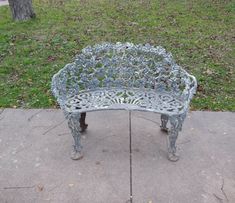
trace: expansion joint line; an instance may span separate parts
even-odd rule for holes
[[[132,144],[131,129],[131,110],[129,110],[129,144],[130,160],[130,203],[132,203],[133,199],[132,192]]]

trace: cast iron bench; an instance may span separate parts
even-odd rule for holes
[[[177,161],[179,157],[176,152],[176,141],[189,107],[190,102],[196,90],[197,83],[195,77],[189,74],[178,65],[174,61],[171,54],[166,52],[162,47],[155,47],[148,45],[135,45],[131,43],[104,43],[93,46],[89,46],[83,49],[81,53],[76,57],[75,62],[67,65],[52,77],[52,91],[65,115],[68,120],[68,125],[71,130],[75,143],[71,159],[78,159],[82,158],[81,145],[80,141],[81,133],[88,127],[85,122],[86,112],[111,109],[118,109],[146,111],[155,112],[161,114],[161,129],[168,132],[167,123],[169,119],[171,127],[168,133],[168,158],[172,161]]]

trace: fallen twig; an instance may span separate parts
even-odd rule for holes
[[[228,202],[229,202],[228,198],[224,190],[224,179],[223,177],[222,182],[221,190],[227,201]]]
[[[2,188],[4,189],[26,189],[33,188],[36,186],[34,185],[32,186],[21,186],[7,187]]]
[[[29,123],[33,118],[35,116],[43,111],[43,109],[41,109],[41,110],[35,113],[28,118]]]
[[[57,127],[63,123],[66,119],[64,119],[64,120],[56,125],[55,125],[47,130],[47,131],[44,132],[43,135],[47,134],[49,132]]]
[[[191,140],[188,140],[178,143],[178,145],[185,144],[191,142]]]
[[[16,154],[20,152],[25,150],[26,149],[27,149],[33,145],[31,144],[29,144],[29,145],[22,148],[17,151],[15,151],[15,155]]]
[[[135,116],[133,117],[140,118],[141,118],[145,120],[150,121],[158,125],[160,125],[160,123],[150,119],[140,116]]]
[[[213,194],[216,198],[217,199],[222,203],[223,203],[223,199],[219,197],[214,193]]]

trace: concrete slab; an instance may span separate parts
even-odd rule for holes
[[[133,125],[132,129],[134,135],[132,140],[133,144],[133,184],[134,202],[180,203],[185,202],[189,203],[193,202],[198,203],[204,202],[208,203],[219,202],[235,202],[235,150],[234,146],[235,142],[235,114],[226,112],[222,113],[212,112],[191,112],[186,120],[178,140],[178,146],[181,157],[180,161],[173,163],[166,160],[166,135],[159,130],[159,125],[154,122],[160,122],[160,117],[156,114],[144,114],[137,112],[133,114],[133,124],[141,123],[141,125]]]
[[[63,115],[60,110],[46,110],[34,109],[30,110],[6,109],[0,115],[0,202],[77,202],[81,203],[92,202],[96,203],[125,202],[129,199],[129,150],[128,115],[127,111],[109,111],[88,113],[87,120],[89,127],[82,139],[85,157],[79,161],[71,161],[69,155],[73,141]],[[226,112],[193,112],[189,114],[179,138],[178,143],[181,159],[175,163],[168,161],[166,157],[166,135],[159,130],[160,120],[159,115],[151,113],[132,112],[132,140],[133,158],[132,162],[133,176],[133,203],[186,202],[235,202],[235,152],[234,148],[235,140],[235,114]]]
[[[85,157],[79,161],[72,161],[70,158],[70,152],[73,141],[68,128],[61,111],[55,110],[15,110],[7,109],[1,114],[0,133],[0,202],[57,202],[122,202],[126,202],[129,198],[129,150],[127,124],[127,115],[117,111],[107,114],[101,112],[93,113],[88,116],[89,129],[83,137],[84,151]]]

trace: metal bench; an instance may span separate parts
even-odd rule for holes
[[[177,161],[179,157],[176,152],[176,141],[189,107],[190,102],[196,90],[197,83],[195,77],[189,74],[178,65],[174,61],[171,54],[166,52],[162,47],[155,47],[148,45],[135,45],[131,43],[105,43],[93,46],[89,46],[83,49],[81,53],[76,57],[75,62],[67,65],[52,77],[52,91],[65,115],[68,120],[68,125],[71,130],[75,143],[71,159],[78,159],[82,158],[81,145],[80,141],[81,133],[88,127],[85,122],[86,112],[92,111],[112,109],[118,109],[146,111],[155,112],[161,114],[161,129],[168,132],[167,123],[169,119],[171,126],[168,133],[168,158],[172,161]]]

